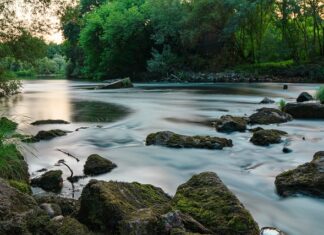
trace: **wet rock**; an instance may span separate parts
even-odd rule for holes
[[[257,128],[252,128],[248,130],[253,133],[261,130],[265,130],[261,127],[255,127]]]
[[[275,103],[275,101],[267,97],[266,97],[259,103],[262,104],[270,104]]]
[[[67,176],[67,180],[72,183],[76,183],[77,182],[81,179],[87,178],[87,176],[85,175],[78,175],[74,176],[70,177],[72,176],[68,177]]]
[[[233,147],[232,140],[224,138],[205,136],[189,136],[181,135],[168,131],[158,132],[149,134],[146,139],[146,145],[157,145],[176,148],[193,148],[214,149],[222,149],[225,147]]]
[[[173,199],[173,207],[184,213],[188,214],[215,234],[238,235],[236,234],[259,235],[259,229],[257,223],[255,222],[250,214],[239,201],[236,197],[222,182],[215,173],[209,172],[205,172],[194,176],[187,182],[179,186],[175,196]]]
[[[80,221],[95,231],[99,231],[108,234],[129,234],[128,231],[132,231],[132,234],[160,234],[156,232],[161,229],[161,225],[158,221],[158,214],[166,213],[169,208],[170,197],[162,191],[162,189],[146,184],[116,182],[110,181],[110,182],[91,180],[83,190],[80,199],[81,205],[78,217]]]
[[[281,137],[284,135],[288,134],[287,133],[283,131],[271,129],[267,129],[269,130],[262,130],[254,132],[252,137],[250,140],[253,144],[261,146],[269,146],[270,144],[274,144],[281,143],[282,141]]]
[[[132,82],[131,82],[130,78],[123,78],[125,79],[118,80],[105,85],[98,86],[96,89],[115,89],[128,88],[132,88],[133,86]]]
[[[53,217],[61,215],[62,213],[60,206],[58,204],[50,203],[42,203],[40,206],[40,208],[44,210],[49,216],[50,218],[54,218]]]
[[[55,119],[50,119],[46,120],[39,120],[32,123],[30,124],[35,126],[39,125],[54,124],[70,124],[70,123],[64,120],[57,119],[53,120]]]
[[[248,121],[247,118],[241,117],[236,117],[229,115],[223,115],[225,116],[221,116],[221,118],[215,121],[214,124],[217,131],[222,132],[229,133],[237,131],[242,132],[243,132],[246,130]]]
[[[253,124],[269,124],[282,123],[287,122],[292,120],[292,116],[291,115],[281,111],[277,109],[271,108],[260,108],[262,109],[258,109],[256,113],[252,114],[249,118],[250,118],[250,123]]]
[[[84,173],[87,175],[97,175],[109,172],[118,166],[112,162],[111,161],[100,156],[96,154],[93,154],[88,157],[86,162],[84,166]]]
[[[53,129],[55,130],[44,131],[40,131],[33,137],[27,140],[24,141],[29,142],[36,142],[44,140],[50,140],[54,138],[67,135],[68,131],[64,131],[59,129]]]
[[[288,85],[286,84],[284,84],[283,87],[284,90],[287,90],[288,89]]]
[[[54,204],[59,206],[63,216],[71,216],[76,215],[79,210],[80,206],[80,202],[79,201],[74,199],[61,197],[55,194],[51,193],[44,195],[35,195],[34,197],[37,203],[40,205],[44,203],[50,204]]]
[[[290,153],[293,151],[293,150],[287,147],[284,147],[282,151],[284,152],[282,153],[287,153],[285,154]]]
[[[52,170],[45,173],[39,177],[31,180],[31,185],[34,186],[39,187],[47,191],[51,191],[56,192],[60,191],[63,186],[62,171],[60,170]]]
[[[297,119],[324,119],[324,104],[316,103],[288,103],[284,108],[284,112],[288,113]]]
[[[286,234],[278,229],[271,227],[265,227],[261,229],[261,231],[260,235],[286,235]]]
[[[319,197],[324,198],[324,151],[322,151],[315,153],[312,161],[299,166],[295,169],[284,172],[280,174],[276,177],[275,183],[277,191],[279,195],[284,197],[296,195],[301,194]]]
[[[298,103],[303,102],[311,101],[313,100],[313,96],[311,95],[307,92],[302,92],[298,97],[296,100]]]
[[[92,234],[87,228],[87,227],[74,218],[70,217],[65,217],[55,220],[53,219],[47,224],[46,229],[46,234],[55,235],[87,235]]]
[[[46,168],[42,168],[38,170],[35,172],[39,172],[38,173],[47,171],[47,169]]]

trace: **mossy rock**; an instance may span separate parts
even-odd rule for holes
[[[41,125],[56,124],[69,124],[69,122],[64,120],[58,119],[48,119],[46,120],[38,120],[34,122],[31,123],[31,125],[38,126],[36,125]]]
[[[324,152],[323,151],[315,153],[312,161],[299,166],[295,169],[284,172],[280,174],[276,177],[275,183],[277,191],[279,195],[285,197],[292,196],[300,194],[307,195],[324,198]]]
[[[27,183],[29,182],[29,179],[28,166],[24,159],[24,158],[17,148],[17,146],[13,144],[0,144],[0,177],[9,180],[19,181]]]
[[[54,130],[44,131],[40,131],[33,137],[29,139],[23,140],[26,142],[36,142],[44,140],[50,140],[54,138],[63,136],[67,135],[68,131],[66,131],[58,129],[52,129]]]
[[[91,180],[83,190],[80,200],[81,201],[81,205],[78,217],[80,221],[87,225],[91,230],[107,233],[118,234],[122,231],[129,231],[126,226],[132,224],[132,219],[137,218],[137,228],[143,230],[156,228],[157,224],[156,216],[166,211],[169,205],[170,197],[162,191],[162,189],[147,184],[115,182],[112,181],[108,182]]]
[[[278,109],[270,108],[260,108],[262,109],[258,109],[256,113],[252,114],[249,118],[250,125],[251,124],[266,124],[264,125],[271,124],[284,123],[292,120],[292,116],[290,114],[283,112]]]
[[[66,217],[65,217],[61,220],[51,220],[46,227],[46,231],[51,235],[89,235],[91,234],[87,227],[74,218],[68,216]]]
[[[219,132],[231,133],[234,132],[238,131],[239,132],[243,132],[245,131],[247,127],[248,119],[244,117],[237,117],[229,115],[224,115],[219,119],[214,122],[216,130]]]
[[[39,187],[47,191],[59,192],[62,189],[63,185],[63,181],[62,176],[63,172],[60,170],[51,170],[41,175],[40,177],[32,179],[31,181],[31,185],[35,187]]]
[[[254,144],[260,146],[269,146],[270,144],[274,144],[281,143],[282,141],[282,136],[287,134],[286,132],[278,130],[270,129],[266,130],[261,130],[254,132],[252,138],[249,140]]]
[[[222,182],[215,173],[209,172],[205,172],[194,176],[187,182],[179,186],[172,202],[173,207],[184,213],[188,214],[212,231],[214,234],[231,235],[243,234],[248,235],[259,235],[259,229],[257,224],[253,219],[251,215],[244,207],[235,196]]]
[[[10,185],[11,186],[19,190],[20,192],[28,194],[32,194],[31,188],[29,184],[24,181],[10,180],[8,181]]]
[[[232,140],[224,138],[205,136],[191,136],[181,135],[168,131],[158,132],[149,134],[146,139],[146,145],[157,145],[175,148],[192,148],[213,149],[222,149],[225,147],[233,147]]]
[[[97,175],[109,172],[113,170],[113,169],[117,167],[117,165],[112,162],[111,161],[100,156],[96,154],[93,154],[88,157],[86,162],[84,166],[84,174],[89,175]]]

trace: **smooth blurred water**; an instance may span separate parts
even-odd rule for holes
[[[1,113],[15,118],[20,124],[19,129],[25,133],[34,134],[41,130],[59,128],[74,131],[66,136],[25,146],[23,150],[27,159],[32,177],[37,176],[36,171],[42,168],[64,170],[64,180],[70,173],[64,166],[54,166],[58,160],[65,159],[76,175],[82,174],[83,166],[88,155],[96,153],[113,161],[119,166],[111,172],[95,177],[86,178],[75,185],[75,198],[79,196],[84,185],[92,178],[103,180],[134,181],[156,185],[162,188],[171,195],[175,193],[177,186],[185,182],[194,174],[206,171],[214,171],[251,212],[260,226],[274,226],[292,235],[323,235],[324,200],[301,196],[282,200],[276,193],[274,185],[275,176],[285,170],[294,168],[303,163],[310,161],[315,152],[323,149],[324,128],[323,121],[313,121],[295,120],[286,124],[265,126],[265,128],[275,128],[289,132],[288,141],[294,153],[288,154],[281,153],[284,143],[267,147],[255,146],[249,142],[251,136],[250,132],[227,134],[218,133],[211,127],[200,123],[227,114],[244,116],[252,114],[257,108],[277,106],[257,104],[266,96],[278,101],[283,98],[287,101],[294,101],[298,94],[303,91],[314,93],[318,85],[306,84],[289,84],[289,90],[282,90],[282,84],[136,84],[134,89],[108,90],[93,90],[81,89],[95,83],[76,82],[61,80],[43,80],[39,81],[25,81],[23,93],[9,99],[1,101]],[[233,139],[234,147],[221,150],[174,149],[155,146],[145,146],[145,138],[150,132],[168,130],[187,135],[207,135],[224,137]],[[34,127],[28,124],[38,119],[62,119],[73,122],[68,125],[47,125]],[[62,194],[72,198],[72,185],[65,179]],[[61,149],[80,158],[80,163],[56,150]],[[90,127],[78,131],[74,130],[80,127]],[[34,193],[41,193],[40,189],[34,189]]]

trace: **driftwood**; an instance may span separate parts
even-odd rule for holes
[[[60,149],[55,149],[58,151],[63,153],[68,156],[74,158],[78,163],[80,160],[78,158],[70,153]]]

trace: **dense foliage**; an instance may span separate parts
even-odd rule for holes
[[[145,71],[166,75],[181,70],[202,70],[217,71],[221,69],[247,64],[266,64],[265,62],[291,61],[295,64],[317,62],[323,59],[324,53],[324,29],[323,14],[324,4],[319,0],[293,0],[289,1],[269,0],[194,0],[190,1],[172,0],[82,0],[79,5],[67,9],[62,19],[62,26],[66,40],[66,50],[69,61],[68,75],[72,77],[82,77],[100,79],[126,75],[133,76]]]

